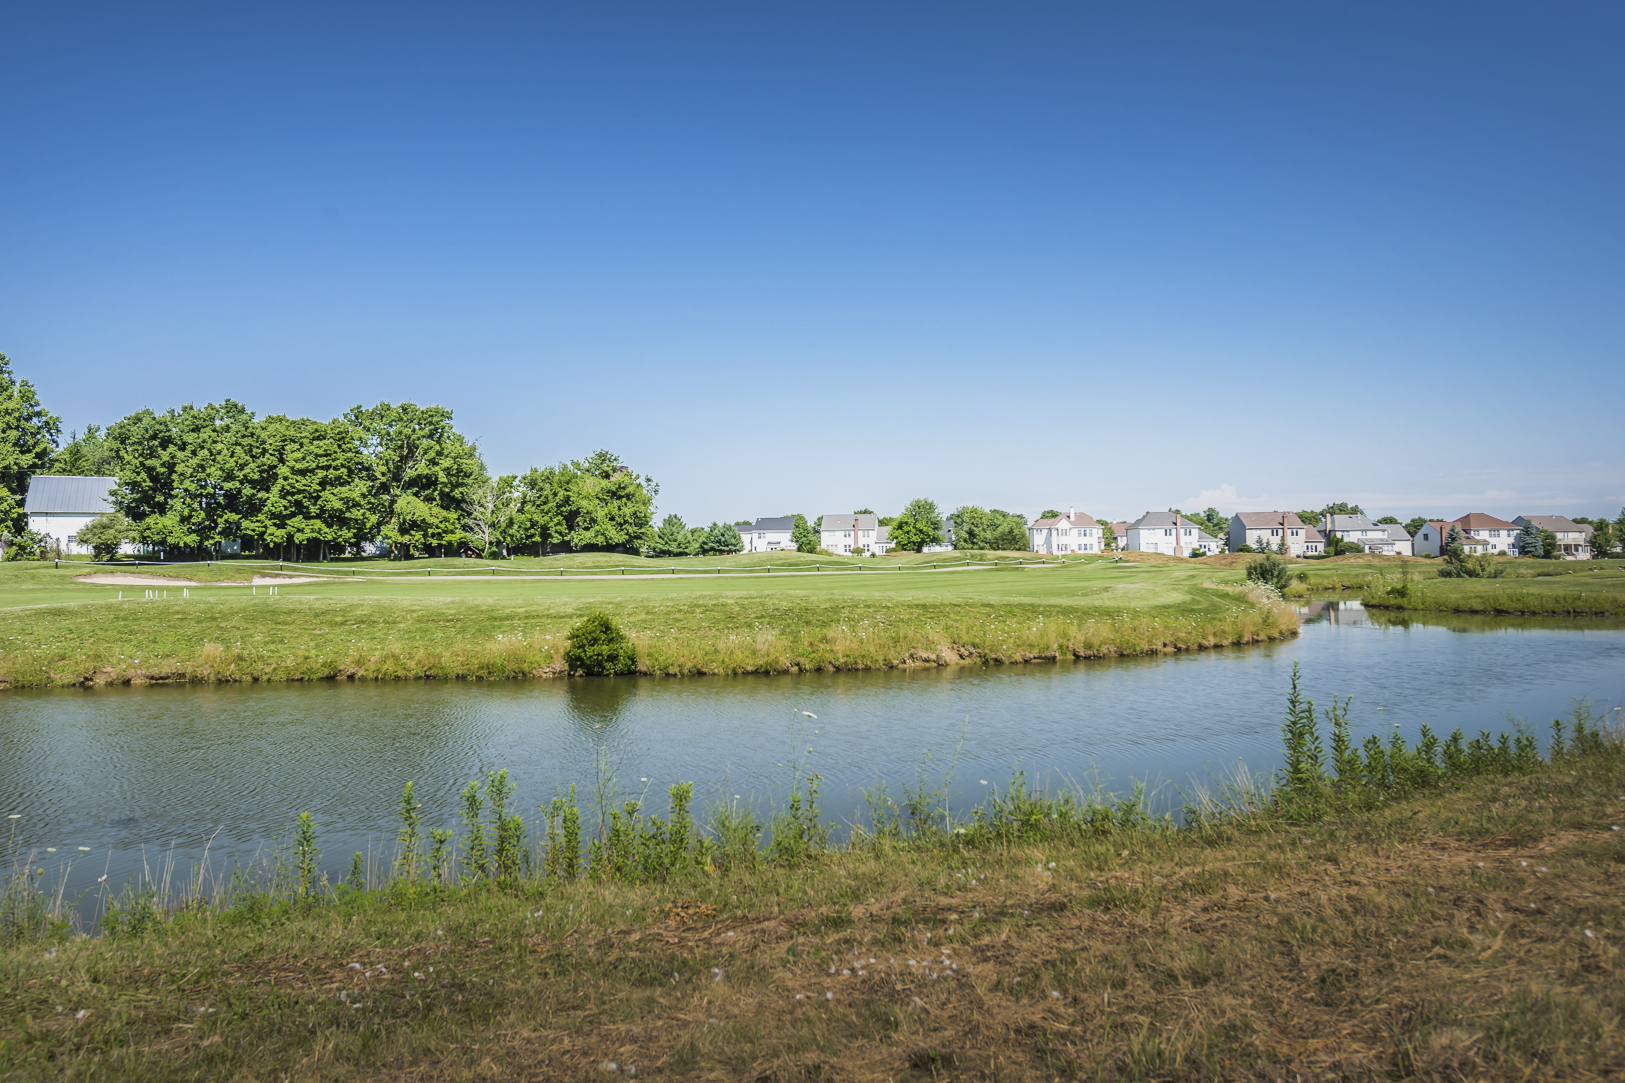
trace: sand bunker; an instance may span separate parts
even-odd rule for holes
[[[75,581],[102,584],[156,586],[191,586],[200,584],[192,580],[172,577],[129,573],[99,573],[87,575],[75,576]]]
[[[205,583],[183,578],[132,573],[96,573],[74,577],[75,581],[98,584],[154,586],[231,586],[254,585],[281,585],[298,584],[322,581],[321,577],[301,577],[268,575],[255,575],[251,581],[236,580]]]

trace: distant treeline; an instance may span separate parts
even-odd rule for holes
[[[42,408],[30,383],[13,378],[7,358],[0,358],[0,525],[17,534],[25,525],[21,499],[33,474],[101,475],[119,479],[111,497],[124,539],[173,555],[213,554],[235,539],[245,550],[304,560],[363,551],[381,538],[395,556],[608,549],[640,550],[652,541],[653,479],[635,474],[609,451],[515,475],[491,477],[474,443],[454,429],[451,409],[409,403],[356,406],[332,421],[256,415],[238,402],[138,411],[103,429],[93,426],[61,444],[60,421]]]

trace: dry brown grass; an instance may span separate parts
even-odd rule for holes
[[[579,883],[522,898],[467,890],[440,901],[400,898],[301,914],[190,917],[146,937],[67,942],[48,960],[40,944],[4,955],[7,1007],[0,1019],[0,1069],[10,1078],[273,1079],[529,1079],[654,1078],[723,1080],[1074,1079],[1235,1079],[1602,1080],[1625,1074],[1620,942],[1625,930],[1625,767],[1618,752],[1326,824],[1286,828],[1264,824],[1166,835],[1122,834],[1085,843],[956,853],[944,848],[836,853],[799,868],[767,867],[649,886]]]

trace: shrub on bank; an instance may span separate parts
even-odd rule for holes
[[[574,626],[568,634],[569,646],[565,653],[565,661],[569,671],[592,675],[615,675],[636,673],[638,668],[636,648],[632,641],[606,613],[596,611]]]

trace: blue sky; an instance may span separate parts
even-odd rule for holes
[[[412,400],[447,404],[498,472],[609,449],[661,482],[660,507],[693,520],[899,507],[915,495],[1033,513],[1057,505],[1120,518],[1167,507],[1298,508],[1346,498],[1379,513],[1617,513],[1625,500],[1625,363],[1625,9],[1615,4],[908,4],[282,5],[53,3],[0,8],[6,90],[0,101],[0,347],[71,428],[141,409],[233,397],[259,412],[332,417],[356,402]]]

